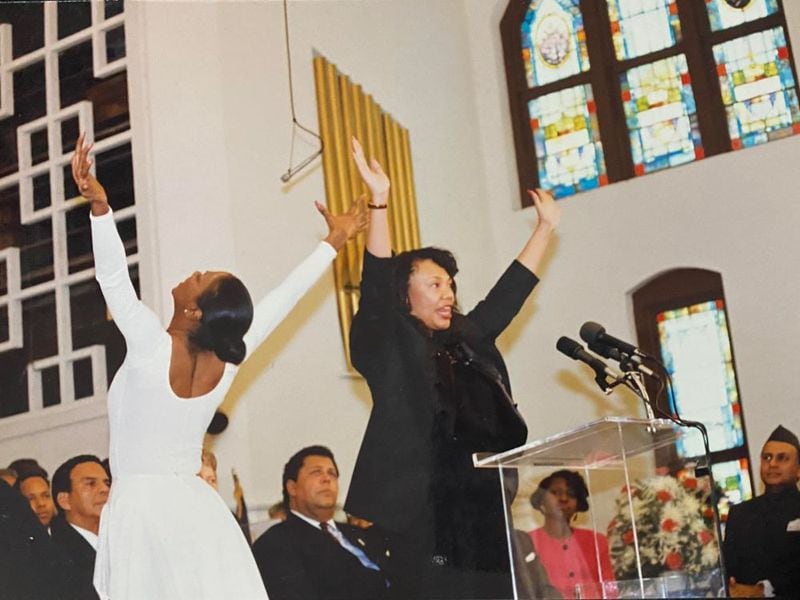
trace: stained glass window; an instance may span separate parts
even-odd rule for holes
[[[613,42],[617,59],[622,61],[673,46],[681,37],[680,21],[675,0],[608,0],[608,10]]]
[[[800,92],[789,48],[787,21],[780,0],[507,0],[508,5],[500,24],[508,84],[522,205],[532,204],[524,190],[540,186],[555,186],[559,197],[761,143],[800,132]],[[567,90],[574,90],[563,108],[548,100]],[[548,114],[537,113],[540,108],[551,110]]]
[[[712,452],[738,447],[744,443],[741,411],[723,300],[715,300],[662,312],[656,316],[662,360],[673,380],[673,395],[671,399],[683,418],[703,422],[708,430],[710,448]],[[699,456],[705,453],[700,436],[691,435],[684,438],[678,445],[679,455],[686,457]]]
[[[529,87],[540,86],[588,70],[589,64],[582,15],[578,6],[578,0],[532,0],[521,24],[523,62]]]
[[[704,155],[697,122],[695,103],[686,61],[682,54],[628,70],[621,77],[621,90],[632,153],[635,173],[639,175],[692,161]]]
[[[800,133],[800,110],[785,37],[782,27],[763,31],[718,45],[713,48],[724,106],[725,105],[732,148],[737,149],[751,146],[796,133]]]
[[[727,517],[729,505],[739,503],[751,499],[753,495],[751,482],[749,474],[749,462],[747,458],[739,459],[712,464],[712,473],[716,484],[722,491],[725,502],[720,501],[720,515],[723,521]]]
[[[538,162],[541,187],[551,189],[556,198],[604,185],[607,181],[602,146],[599,139],[595,105],[590,86],[585,85],[566,89],[539,97],[529,102],[530,127],[533,135]]]
[[[777,0],[705,0],[712,31],[716,31],[765,17],[778,11],[778,5]]]

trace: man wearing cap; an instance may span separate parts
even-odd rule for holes
[[[763,495],[731,507],[727,522],[723,553],[732,597],[746,597],[795,596],[800,589],[800,493],[797,486],[800,475],[800,442],[795,434],[779,425],[772,433],[762,448],[760,463],[760,476],[766,490]]]

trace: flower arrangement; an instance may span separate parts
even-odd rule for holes
[[[669,571],[682,571],[693,574],[718,566],[719,552],[715,539],[712,510],[709,504],[709,491],[699,485],[696,478],[684,475],[679,479],[669,476],[658,476],[636,481],[629,491],[624,487],[616,501],[617,514],[608,525],[608,539],[611,558],[618,580],[638,578],[631,513],[636,527],[643,577],[658,577]]]

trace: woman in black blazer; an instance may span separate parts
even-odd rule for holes
[[[345,508],[347,512],[375,523],[392,534],[395,590],[402,598],[496,598],[512,596],[502,498],[496,472],[473,469],[473,452],[501,452],[526,442],[527,428],[512,399],[507,370],[495,342],[522,306],[539,279],[534,275],[560,218],[560,210],[550,194],[541,190],[529,192],[538,213],[538,223],[528,242],[483,301],[464,316],[456,305],[456,261],[447,250],[425,248],[392,256],[387,215],[390,182],[376,160],[368,164],[358,141],[352,140],[355,163],[371,193],[370,220],[362,277],[360,305],[350,332],[353,364],[368,381],[374,404],[355,467]]]

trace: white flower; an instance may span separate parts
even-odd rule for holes
[[[691,494],[684,493],[682,498],[680,502],[681,508],[687,515],[699,515],[701,510],[701,505],[697,498],[696,498]]]
[[[719,555],[718,550],[716,545],[712,542],[703,546],[701,553],[701,562],[703,566],[714,566],[717,564]]]

